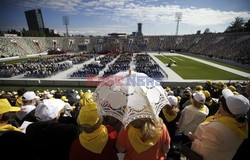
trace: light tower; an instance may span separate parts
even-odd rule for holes
[[[66,27],[66,36],[68,39],[68,28],[69,22],[69,18],[70,17],[66,16],[61,17],[63,18],[63,25],[67,26]]]
[[[182,16],[182,12],[176,12],[175,15],[175,21],[177,21],[176,31],[176,35],[178,35],[179,25],[180,20],[181,22]]]

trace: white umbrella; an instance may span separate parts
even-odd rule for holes
[[[121,121],[125,125],[129,124],[132,121],[139,118],[154,118],[158,117],[159,113],[164,106],[169,103],[167,99],[165,91],[160,84],[160,83],[149,77],[145,73],[132,72],[131,74],[127,72],[120,72],[116,74],[105,79],[103,83],[100,83],[95,91],[93,96],[95,100],[99,105],[102,114],[114,117]]]

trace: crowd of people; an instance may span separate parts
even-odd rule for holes
[[[124,41],[124,50],[127,51],[137,52],[144,51],[164,51],[175,50],[207,56],[237,62],[243,64],[249,64],[249,54],[247,54],[249,51],[250,41],[248,32],[244,32],[240,33],[234,33],[202,34],[198,34],[178,36],[145,36],[138,39],[135,38],[132,42],[130,40]],[[16,44],[10,42],[13,38],[0,37],[0,56],[8,56],[25,55],[30,54],[37,53],[41,51],[45,51],[48,47],[52,48],[55,47],[53,43],[53,38],[38,39],[39,47],[33,42],[34,38],[33,37],[19,38]],[[79,43],[80,45],[83,39],[79,38],[72,38],[71,43],[63,38],[56,38],[56,45],[66,50],[71,49],[77,52]],[[98,41],[99,37],[92,37],[88,39],[90,43],[89,43],[87,48],[93,48],[96,46],[100,45]],[[72,44],[73,40],[75,42]],[[147,42],[144,40],[147,39]]]
[[[164,75],[161,73],[159,65],[155,63],[153,65],[151,58],[148,54],[137,54],[135,58],[135,62],[136,66],[135,70],[138,72],[144,73],[150,77],[154,79],[160,79],[164,78]]]
[[[0,77],[3,78],[8,78],[22,74],[24,74],[24,77],[37,78],[44,78],[52,75],[58,73],[59,71],[63,71],[70,68],[74,64],[82,63],[94,57],[95,55],[83,53],[79,53],[81,54],[69,54],[54,56],[40,57],[29,59],[27,61],[16,63],[11,64],[1,63],[0,66]]]
[[[70,75],[70,77],[79,78],[85,78],[89,76],[99,75],[99,72],[105,68],[106,66],[106,64],[110,63],[115,57],[116,59],[116,55],[105,55],[105,56],[97,58],[95,58],[95,62],[90,64],[85,65],[80,69],[74,72]]]
[[[106,116],[102,116],[94,99],[92,91],[60,90],[28,91],[24,88],[17,91],[2,91],[0,94],[0,144],[1,154],[8,155],[9,159],[14,159],[16,158],[48,160],[53,159],[68,159],[72,160],[89,159],[111,159],[118,160],[117,152],[125,153],[125,160],[131,159],[136,160],[142,159],[161,160],[179,160],[182,154],[190,159],[188,152],[184,152],[183,148],[178,148],[177,143],[182,143],[183,146],[189,145],[189,153],[194,152],[197,156],[206,160],[222,159],[227,160],[233,159],[238,160],[246,158],[249,145],[247,116],[250,105],[248,99],[250,95],[250,83],[237,83],[225,84],[221,82],[214,83],[208,80],[203,86],[199,85],[194,88],[187,87],[185,88],[166,86],[165,93],[169,102],[161,111],[159,117],[135,119],[126,126],[124,126],[119,121],[112,117]],[[28,150],[30,154],[23,154]],[[11,153],[15,149],[15,154]]]
[[[116,61],[112,64],[108,66],[108,70],[106,72],[105,70],[103,76],[104,78],[107,77],[111,75],[113,75],[119,72],[128,70],[130,67],[130,63],[132,60],[132,56],[134,55],[130,54],[122,54],[124,55],[120,55]]]

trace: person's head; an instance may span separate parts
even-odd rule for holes
[[[192,92],[191,88],[189,87],[188,87],[184,89],[183,96],[189,98],[191,98]]]
[[[196,91],[198,91],[198,92],[203,90],[203,87],[201,85],[197,85],[196,87]]]
[[[234,95],[232,91],[228,89],[224,89],[223,91],[222,89],[222,95],[223,95],[220,99],[220,106],[219,110],[222,114],[223,113],[227,112],[226,113],[231,115],[236,118],[239,122],[244,122],[246,113],[247,113],[250,107],[250,104],[248,99],[242,95],[239,94],[235,95]]]
[[[202,107],[205,103],[206,98],[204,94],[201,92],[196,92],[198,93],[194,93],[193,96],[193,105],[198,108]]]
[[[235,87],[232,85],[231,85],[227,88],[229,89],[233,92],[236,92],[237,91]]]
[[[36,108],[35,112],[35,116],[38,121],[47,122],[51,121],[55,121],[56,122],[59,118],[61,114],[62,111],[63,113],[63,109],[65,105],[65,104],[62,100],[58,99],[44,99]]]
[[[169,102],[172,108],[173,107],[177,107],[179,102],[178,101],[177,97],[176,97],[172,95],[171,95],[167,97]]]
[[[25,106],[26,105],[35,105],[37,100],[39,97],[37,96],[36,95],[33,91],[29,91],[25,92],[22,96],[22,100]]]
[[[84,132],[90,133],[94,131],[99,128],[103,121],[103,117],[98,113],[98,110],[96,102],[88,102],[90,103],[86,103],[86,105],[82,107],[78,116],[77,121],[78,123],[81,127]]]
[[[205,95],[206,101],[210,101],[212,98],[209,91],[208,90],[204,90],[203,93]]]
[[[7,99],[0,99],[0,122],[5,122],[9,120],[9,116],[8,113],[13,112],[15,112],[20,111],[20,107],[12,107]]]
[[[159,117],[154,119],[150,118],[145,118],[137,119],[129,123],[129,127],[130,125],[133,126],[135,128],[140,129],[142,132],[143,137],[145,140],[154,138],[154,137],[159,135],[161,133],[162,127],[162,122],[163,124],[161,117],[160,119]]]
[[[22,88],[18,90],[17,89],[17,93],[19,97],[22,96],[26,91],[27,93],[27,90],[23,88]]]
[[[211,80],[207,80],[205,84],[206,86],[211,87],[212,85],[212,81]]]
[[[216,83],[216,87],[218,90],[222,90],[226,87],[225,86],[223,82],[220,81]]]

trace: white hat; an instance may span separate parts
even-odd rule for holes
[[[239,94],[235,95],[233,93],[230,89],[224,89],[223,88],[222,93],[226,101],[227,106],[231,113],[234,114],[234,115],[247,113],[250,107],[249,100],[245,97],[244,96]]]
[[[60,111],[64,108],[65,104],[61,99],[44,99],[42,103],[37,106],[35,112],[35,117],[40,121],[49,121],[55,119],[58,115]]]
[[[169,94],[167,95],[174,95],[174,93],[175,92],[171,91],[166,92]]]
[[[24,101],[27,101],[39,98],[40,97],[36,96],[36,94],[32,91],[28,91],[24,93],[22,97],[23,102]]]
[[[167,97],[169,102],[171,106],[177,106],[178,102],[178,99],[174,96],[169,96]]]
[[[198,92],[193,94],[194,98],[194,100],[200,103],[205,103],[206,98],[204,94],[202,92]]]

